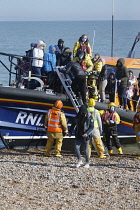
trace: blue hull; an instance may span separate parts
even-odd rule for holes
[[[1,134],[10,146],[11,147],[18,145],[26,145],[33,140],[38,139],[46,139],[46,131],[44,125],[45,116],[47,112],[53,105],[56,100],[61,99],[64,104],[63,110],[68,120],[69,120],[76,115],[76,113],[70,102],[67,99],[65,95],[63,94],[52,95],[48,95],[44,92],[40,92],[31,90],[25,90],[9,88],[0,88],[0,92],[1,96],[0,101],[0,128]]]
[[[52,106],[56,100],[61,99],[64,104],[63,110],[68,120],[68,124],[71,124],[71,119],[76,116],[75,110],[71,103],[64,94],[54,95],[51,96],[46,94],[45,92],[42,92],[30,90],[25,90],[9,88],[0,87],[0,126],[1,136],[6,140],[6,144],[11,148],[17,146],[23,146],[31,144],[35,140],[37,144],[39,143],[38,139],[40,139],[41,145],[46,143],[46,131],[44,127],[44,121],[46,113]],[[118,127],[118,134],[121,136],[134,136],[134,132],[132,126],[132,116],[127,118],[129,116],[133,113],[122,113],[118,113],[122,116],[121,119],[121,123]],[[98,109],[105,109],[107,105],[97,102],[96,107]]]

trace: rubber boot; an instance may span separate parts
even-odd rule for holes
[[[92,139],[90,139],[89,146],[88,145],[88,149],[89,159],[91,156],[92,144]]]
[[[100,157],[102,159],[107,157],[103,154],[101,154]]]
[[[63,155],[60,154],[61,150],[62,144],[63,139],[56,139],[55,152],[55,156],[57,157],[61,157]]]
[[[105,150],[104,152],[104,149],[101,138],[100,137],[96,139],[94,139],[94,142],[95,148],[100,158],[106,158],[106,156],[104,154]]]
[[[123,154],[122,149],[121,147],[116,150],[118,150],[118,154]]]
[[[111,154],[113,153],[113,150],[108,150],[108,153]]]
[[[45,151],[44,155],[46,156],[50,156],[51,149],[53,145],[54,141],[54,139],[48,139],[47,142],[45,149]]]

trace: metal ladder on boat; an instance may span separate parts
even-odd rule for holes
[[[80,99],[78,100],[75,94],[72,89],[71,84],[72,82],[68,74],[63,73],[59,71],[60,67],[56,67],[55,70],[56,68],[56,72],[66,92],[69,98],[77,113],[78,113],[79,109],[79,107],[83,104],[82,99]]]

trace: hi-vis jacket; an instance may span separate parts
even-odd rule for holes
[[[55,138],[61,138],[63,137],[63,133],[67,133],[68,131],[67,125],[66,118],[63,112],[61,112],[61,110],[57,108],[53,107],[52,106],[52,110],[51,108],[46,115],[45,119],[45,123],[44,124],[47,130],[47,133],[48,137]]]
[[[102,69],[103,64],[102,59],[98,59],[97,61],[93,62],[93,71],[95,71],[100,72]]]
[[[93,107],[91,107],[91,106],[87,108],[88,112],[92,115],[94,122],[94,127],[98,128],[96,127],[98,127],[101,132],[102,128],[102,123],[99,111]]]
[[[89,42],[87,42],[77,41],[74,46],[73,52],[74,58],[76,55],[78,50],[80,49],[84,51],[89,55],[90,55],[90,58],[92,56],[91,52],[91,48]]]
[[[87,56],[86,55],[84,60],[80,60],[78,57],[74,57],[74,60],[73,58],[72,62],[76,62],[79,63],[83,70],[83,71],[92,72],[93,66],[91,59],[87,58],[89,57]]]
[[[118,114],[116,113],[118,112],[114,112],[110,113],[108,109],[106,110],[102,110],[101,109],[100,114],[102,118],[103,124],[111,125],[112,124],[108,121],[112,120],[115,121],[115,124],[119,124],[120,122],[120,118]]]

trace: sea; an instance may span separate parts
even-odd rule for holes
[[[60,38],[64,40],[64,45],[68,48],[73,49],[75,43],[83,33],[88,36],[89,42],[93,50],[92,54],[98,53],[102,56],[111,56],[112,42],[112,20],[94,21],[95,20],[89,21],[20,21],[16,21],[0,21],[0,27],[1,31],[0,36],[0,52],[8,53],[17,55],[24,56],[26,51],[30,49],[30,42],[38,43],[39,40],[43,40],[47,46],[44,52],[48,52],[48,47],[51,45],[56,45]],[[140,20],[114,20],[113,25],[113,57],[127,57],[128,54],[134,42],[136,36],[140,30]],[[8,85],[8,77],[9,79],[8,71],[0,64],[0,85]],[[0,55],[0,59],[9,69],[8,57],[4,57]],[[140,57],[140,47],[138,42],[136,48],[136,55]]]

